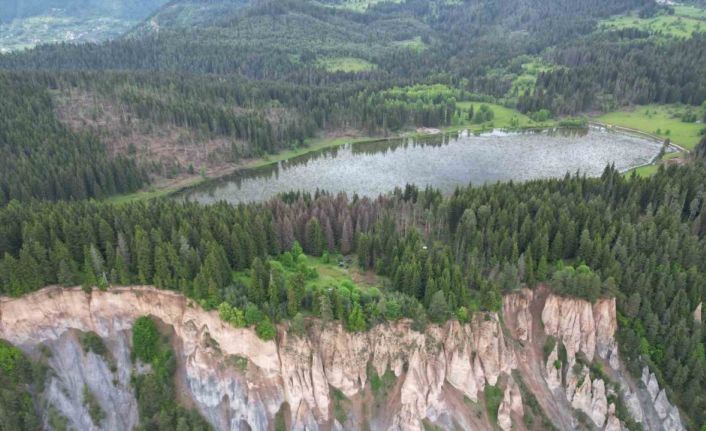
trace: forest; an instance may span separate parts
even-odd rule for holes
[[[15,201],[0,211],[0,284],[3,294],[17,296],[51,284],[109,287],[138,283],[179,291],[210,309],[218,309],[224,319],[237,326],[254,325],[263,339],[274,337],[272,323],[309,316],[340,320],[352,331],[364,330],[377,323],[409,317],[420,327],[454,317],[463,321],[478,310],[498,311],[502,295],[524,286],[548,285],[558,293],[593,300],[605,296],[617,296],[621,322],[619,332],[623,357],[637,374],[641,364],[649,363],[672,389],[695,423],[703,423],[706,358],[702,326],[694,322],[691,314],[705,295],[706,227],[706,168],[701,161],[685,167],[662,168],[653,178],[625,177],[609,166],[600,179],[570,176],[560,179],[459,189],[447,199],[434,190],[420,190],[413,186],[373,199],[323,193],[314,196],[292,193],[260,205],[211,205],[158,201],[114,206],[87,202],[19,204]],[[346,282],[332,286],[316,284],[317,272],[305,255],[327,260],[354,254],[358,266],[373,271],[386,280],[379,289],[367,289]]]
[[[360,332],[385,322],[411,318],[415,330],[451,319],[467,322],[476,312],[499,311],[504,293],[545,286],[557,294],[594,300],[617,297],[621,355],[636,376],[648,364],[685,414],[691,430],[706,426],[706,332],[692,314],[706,294],[706,137],[681,166],[664,164],[652,177],[627,176],[609,165],[599,179],[569,174],[562,178],[458,188],[452,195],[411,185],[374,198],[327,193],[287,193],[262,204],[206,206],[171,198],[110,204],[105,198],[152,189],[158,180],[200,170],[190,158],[172,159],[168,156],[195,145],[211,162],[233,164],[306,148],[315,138],[335,136],[385,137],[425,127],[442,129],[464,123],[494,127],[491,103],[537,121],[587,122],[566,117],[653,104],[688,104],[689,123],[706,122],[705,33],[676,38],[635,28],[604,28],[601,23],[617,14],[637,20],[673,14],[674,10],[649,0],[512,0],[380,2],[360,11],[343,0],[266,0],[229,2],[177,0],[123,37],[102,43],[56,44],[0,55],[0,295],[16,297],[52,285],[106,289],[119,285],[141,284],[181,292],[235,327],[253,327],[261,339],[274,339],[277,324],[297,333],[310,318],[341,322],[348,331]],[[173,400],[175,359],[167,337],[147,318],[133,328],[134,360],[149,363],[154,371],[135,379],[142,430],[208,429],[202,418]],[[42,380],[44,370],[10,345],[0,342],[0,406],[6,406],[0,430],[34,429],[37,425],[27,390]],[[342,266],[370,277],[374,285],[326,278],[325,271]],[[149,143],[172,144],[160,154]]]

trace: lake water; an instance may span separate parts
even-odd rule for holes
[[[601,128],[592,127],[584,130],[564,129],[536,132],[515,133],[495,132],[479,135],[464,133],[426,138],[351,144],[319,151],[261,168],[241,170],[232,175],[189,190],[181,196],[206,204],[223,200],[233,203],[260,201],[266,200],[280,193],[296,190],[313,192],[319,190],[374,196],[408,184],[415,184],[421,187],[430,185],[448,194],[458,186],[511,180],[518,181],[561,176],[579,171],[589,176],[599,176],[608,164],[614,163],[617,169],[624,170],[651,162],[660,150],[662,144],[641,137],[609,131]]]

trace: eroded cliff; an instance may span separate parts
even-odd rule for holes
[[[221,321],[215,312],[207,312],[176,293],[135,286],[88,294],[79,289],[49,288],[19,299],[4,299],[0,304],[0,336],[33,355],[46,346],[53,352],[49,365],[54,372],[44,394],[48,406],[61,412],[75,429],[96,429],[87,418],[88,412],[78,392],[87,385],[105,411],[114,413],[102,423],[102,429],[118,430],[131,429],[139,420],[129,382],[135,370],[130,361],[128,332],[136,318],[149,314],[173,329],[184,395],[217,430],[273,430],[276,415],[282,417],[290,430],[365,429],[421,430],[430,423],[443,429],[545,429],[549,422],[559,429],[575,429],[581,425],[608,430],[621,430],[621,421],[616,416],[616,398],[624,401],[634,421],[644,423],[647,429],[681,429],[678,410],[670,404],[663,390],[652,396],[649,371],[646,383],[631,380],[621,368],[614,336],[617,326],[614,299],[593,303],[554,296],[543,290],[525,290],[506,297],[502,314],[477,313],[467,325],[451,322],[441,327],[432,325],[418,333],[405,321],[378,326],[365,333],[349,333],[339,325],[310,321],[305,335],[296,336],[281,327],[276,342],[263,342],[251,330],[235,328]],[[112,367],[95,354],[82,352],[76,341],[76,332],[95,332],[105,340],[115,362]],[[499,393],[498,400],[491,400],[492,393]],[[604,363],[606,372],[597,372]]]

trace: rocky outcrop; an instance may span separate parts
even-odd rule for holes
[[[413,331],[408,322],[379,326],[364,334],[349,333],[339,325],[314,325],[306,337],[294,337],[281,330],[278,343],[261,341],[251,330],[234,328],[222,322],[215,312],[206,312],[180,295],[147,287],[113,289],[107,292],[95,291],[89,295],[78,289],[49,288],[19,299],[4,299],[0,305],[0,337],[26,349],[34,349],[41,343],[58,343],[69,331],[93,331],[107,339],[114,339],[117,334],[130,329],[134,320],[143,315],[151,315],[173,328],[184,367],[185,384],[193,401],[205,417],[219,429],[241,429],[244,423],[253,430],[266,430],[283,402],[287,402],[292,412],[292,429],[317,429],[318,425],[332,421],[332,399],[329,388],[334,388],[350,399],[362,394],[368,379],[368,363],[380,376],[390,369],[401,382],[397,409],[386,412],[387,428],[421,431],[423,418],[435,420],[440,413],[454,412],[449,404],[456,393],[476,402],[486,384],[496,385],[501,375],[509,375],[515,364],[514,354],[504,336],[498,316],[490,314],[479,314],[466,326],[452,321],[443,327],[431,326],[423,333]],[[240,371],[222,365],[232,356],[248,359],[248,370]],[[74,376],[77,371],[55,367],[59,372]],[[129,429],[129,424],[116,424],[106,429]],[[74,398],[72,404],[77,416],[82,409]],[[351,423],[352,428],[362,427],[363,423]],[[134,421],[134,413],[126,416]],[[458,423],[468,422],[460,417]]]
[[[512,293],[505,296],[503,303],[503,316],[513,338],[525,342],[532,342],[532,325],[534,320],[531,311],[531,307],[534,297],[533,291],[528,289],[523,289],[518,292]]]
[[[492,313],[478,313],[465,325],[452,321],[442,326],[430,325],[422,332],[413,330],[408,320],[376,326],[366,333],[350,333],[338,325],[309,320],[305,334],[297,337],[281,326],[276,342],[260,340],[252,330],[235,328],[221,321],[216,312],[208,312],[176,293],[145,287],[132,287],[88,294],[79,289],[48,288],[21,298],[0,300],[0,336],[34,355],[46,345],[53,353],[48,365],[53,369],[44,398],[77,429],[98,430],[91,423],[80,393],[87,385],[108,415],[100,430],[127,430],[138,422],[136,404],[130,385],[130,328],[139,316],[150,315],[172,328],[180,369],[178,382],[188,399],[217,430],[271,430],[275,416],[286,405],[287,423],[292,430],[371,429],[422,431],[425,420],[443,429],[491,429],[495,426],[483,412],[484,390],[490,384],[503,391],[497,414],[497,426],[504,430],[523,429],[522,418],[527,408],[514,373],[523,372],[525,390],[530,390],[559,429],[575,429],[575,410],[583,411],[597,427],[613,430],[621,429],[612,404],[608,404],[607,383],[576,363],[578,353],[585,359],[607,361],[616,371],[620,367],[614,335],[616,327],[615,300],[602,300],[593,305],[586,301],[557,297],[542,290],[523,290],[505,297],[502,316]],[[642,399],[649,399],[650,412],[666,430],[682,430],[678,410],[670,404],[651,373],[646,374],[644,388],[619,381],[628,409],[640,421],[645,407]],[[75,331],[94,331],[106,340],[116,366],[112,370],[106,359],[81,350]],[[382,400],[372,393],[370,380],[386,374],[395,376]],[[558,341],[545,360],[541,343],[550,334]],[[343,417],[337,413],[343,401],[350,411]]]
[[[111,340],[109,359],[90,352],[84,352],[74,331],[64,332],[60,337],[45,344],[44,354],[48,354],[48,365],[52,371],[45,385],[45,397],[46,403],[67,419],[69,427],[73,429],[90,431],[103,429],[108,430],[131,429],[138,423],[137,404],[130,385],[130,351],[126,333],[117,333]],[[89,391],[96,400],[105,414],[105,418],[98,424],[94,423],[85,404],[84,391]]]
[[[678,408],[670,403],[664,389],[661,390],[655,374],[650,372],[648,368],[644,367],[642,371],[641,381],[646,389],[655,412],[658,417],[662,422],[663,428],[667,431],[681,431],[685,429],[680,416]]]
[[[582,352],[589,361],[593,360],[596,354],[602,359],[610,361],[614,355],[616,359],[611,363],[617,365],[617,346],[614,336],[617,326],[615,299],[601,299],[595,304],[579,299],[564,298],[551,294],[546,299],[541,317],[546,335],[552,335],[562,342],[566,349],[569,358],[574,358],[578,352]]]
[[[524,416],[524,409],[521,395],[518,385],[512,380],[510,380],[504,392],[503,400],[498,411],[498,426],[504,431],[510,431],[512,428],[512,416],[515,415],[515,417],[520,418]]]

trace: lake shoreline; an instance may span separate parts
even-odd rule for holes
[[[356,142],[332,148],[326,148],[290,159],[264,165],[257,168],[239,170],[229,177],[215,179],[181,191],[177,198],[207,203],[226,201],[234,204],[266,200],[279,194],[297,190],[313,194],[317,189],[372,197],[407,184],[415,184],[422,188],[428,186],[449,194],[459,186],[511,181],[525,181],[562,176],[568,172],[581,172],[588,176],[600,176],[607,164],[613,163],[621,173],[654,162],[662,146],[658,141],[593,125],[585,127],[552,127],[525,129],[487,129],[483,132],[468,130],[402,138],[390,138]]]
[[[616,126],[596,121],[590,121],[584,126],[561,125],[557,121],[537,126],[503,127],[491,127],[467,125],[461,126],[454,126],[438,129],[438,133],[424,133],[417,130],[392,136],[362,137],[319,138],[314,143],[304,147],[286,150],[275,154],[249,160],[241,164],[230,166],[206,177],[200,176],[187,177],[168,182],[163,186],[137,192],[127,195],[114,196],[103,201],[115,204],[166,197],[174,197],[225,179],[238,173],[261,168],[271,167],[277,164],[325,150],[340,148],[350,144],[370,144],[395,141],[405,139],[428,139],[462,133],[466,131],[477,136],[498,131],[510,133],[541,132],[560,129],[582,129],[595,126],[619,133],[642,137],[657,142],[661,141],[659,137],[639,130]],[[647,166],[655,165],[660,161],[657,155],[649,162],[625,169],[624,173]],[[669,144],[680,152],[689,153],[686,149],[675,144]]]

